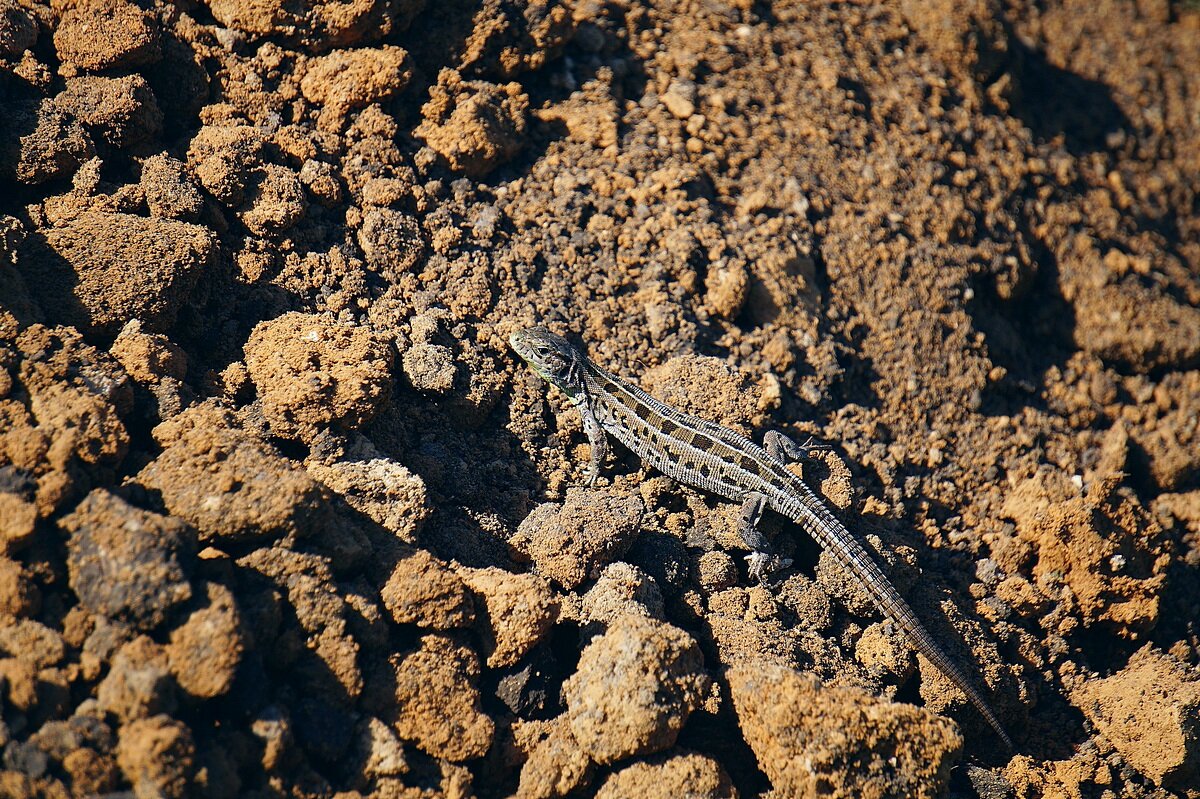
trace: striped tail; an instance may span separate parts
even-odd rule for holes
[[[854,576],[869,592],[878,610],[889,619],[901,627],[916,650],[924,656],[956,686],[963,692],[1008,748],[1014,750],[1013,742],[984,698],[965,674],[940,648],[867,551],[814,495],[789,498],[785,514],[810,534],[822,548],[830,551],[840,565]]]

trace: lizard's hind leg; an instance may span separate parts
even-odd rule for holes
[[[750,576],[762,584],[772,572],[789,567],[792,561],[775,555],[772,551],[771,545],[758,527],[759,522],[767,505],[767,496],[758,492],[752,492],[746,496],[742,505],[738,522],[738,532],[743,542],[753,551],[746,558],[749,565]]]
[[[810,435],[804,444],[798,444],[792,439],[778,431],[772,430],[765,433],[764,438],[764,447],[771,456],[781,461],[810,459],[814,451],[827,450],[832,448],[830,444],[816,442]]]

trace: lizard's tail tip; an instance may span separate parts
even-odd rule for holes
[[[1003,744],[1006,754],[1011,754],[1016,752],[1016,748],[1014,742],[998,719],[992,712],[985,712],[985,719]]]
[[[1015,744],[993,710],[982,696],[973,689],[967,692],[971,702],[1004,745],[1006,753],[1010,754],[1016,752]]]

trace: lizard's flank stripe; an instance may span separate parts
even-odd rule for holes
[[[604,430],[658,470],[682,482],[738,502],[760,494],[772,509],[797,523],[867,589],[878,609],[905,632],[914,647],[961,689],[1011,750],[1012,744],[993,711],[962,670],[945,655],[861,543],[838,520],[800,478],[787,469],[785,463],[735,431],[674,409],[637,387],[595,366],[579,351],[587,407]]]

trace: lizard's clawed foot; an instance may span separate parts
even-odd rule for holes
[[[613,482],[611,478],[606,477],[599,468],[595,469],[588,469],[584,475],[584,485],[589,488],[595,488],[604,485],[611,485]]]
[[[792,439],[777,431],[768,431],[764,438],[764,445],[770,455],[780,460],[803,461],[812,457],[813,452],[833,450],[832,444],[819,442],[810,435],[803,444],[798,444]]]
[[[760,584],[770,586],[769,579],[773,574],[790,566],[793,561],[789,558],[780,558],[779,556],[759,551],[746,555],[745,560],[749,563],[749,575]]]
[[[803,443],[798,445],[799,458],[806,459],[811,458],[813,452],[828,451],[833,449],[832,444],[825,442],[818,441],[810,435]]]

